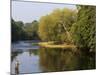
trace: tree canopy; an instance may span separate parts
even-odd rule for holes
[[[57,9],[52,12],[52,13],[45,16],[41,17],[39,25],[39,33],[38,31],[40,38],[44,41],[61,41],[59,42],[63,41],[67,41],[68,42],[70,38],[69,39],[68,34],[72,25],[76,19],[76,11],[74,10],[69,9],[65,8],[63,9]]]
[[[11,27],[12,25],[11,29],[12,37],[12,43],[13,41],[26,40],[31,40],[38,39],[37,31],[38,29],[38,21],[35,20],[31,23],[27,23],[25,24],[21,21],[14,21],[12,18],[11,23]]]
[[[31,23],[26,23],[24,27],[25,32],[26,32],[28,40],[29,39],[38,39],[37,30],[38,32],[38,21],[35,20]]]
[[[12,41],[22,40],[21,39],[23,38],[21,37],[23,30],[23,28],[22,28],[24,24],[22,23],[24,22],[19,21],[15,22],[12,18],[11,22],[12,28],[11,26],[12,37]]]
[[[79,6],[80,8],[78,11],[77,20],[73,25],[71,29],[71,32],[74,40],[77,45],[82,49],[84,48],[86,50],[91,51],[95,51],[95,46],[96,48],[95,44],[96,46],[96,10],[95,6]]]

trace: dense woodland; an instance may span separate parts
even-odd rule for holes
[[[95,68],[95,61],[96,43],[96,7],[94,6],[87,6],[77,5],[77,10],[72,10],[67,8],[61,9],[56,9],[51,13],[47,15],[41,17],[39,21],[34,20],[32,23],[25,23],[25,24],[21,21],[16,21],[13,19],[11,20],[12,30],[11,28],[12,36],[12,42],[14,42],[20,40],[40,40],[45,42],[54,41],[54,44],[75,45],[79,51],[80,49],[82,53],[82,54],[80,55],[84,57],[81,57],[81,61],[79,61],[80,67],[82,67],[82,65],[84,70],[84,65],[82,64],[85,63],[85,67],[89,66],[90,67],[86,68],[85,69],[93,68]],[[75,60],[74,56],[78,57],[80,57],[72,54],[74,53],[71,53],[73,57],[70,56],[70,52],[63,52],[61,50],[54,51],[48,50],[48,53],[45,52],[45,50],[43,50],[40,55],[42,56],[40,57],[43,63],[41,63],[50,66],[51,66],[50,64],[54,64],[54,65],[56,58],[55,59],[53,55],[53,57],[49,54],[56,54],[57,56],[57,57],[62,53],[68,53],[64,55],[66,56],[61,56],[61,62],[63,57],[64,61],[65,60],[67,55],[69,55],[68,57],[72,59],[73,58],[73,62]],[[46,63],[44,59],[49,59],[50,56],[50,59],[52,57],[52,63],[48,62]],[[89,57],[89,61],[86,60],[88,60],[88,56],[92,56],[93,60],[91,62]],[[49,56],[47,56],[44,54],[48,54]],[[45,56],[48,57],[48,58],[45,58]],[[53,62],[53,58],[54,58],[54,63]],[[64,70],[66,70],[65,68],[64,66]],[[59,58],[57,61],[60,60]],[[59,62],[58,64],[60,65]],[[58,51],[58,53],[56,52]],[[91,64],[92,62],[92,66]],[[62,66],[63,68],[63,65]]]
[[[25,24],[21,21],[14,21],[12,18],[11,22],[12,28],[11,26],[12,38],[12,42],[18,41],[21,40],[35,40],[39,39],[37,32],[38,28],[38,21],[35,20],[31,23],[25,23]]]

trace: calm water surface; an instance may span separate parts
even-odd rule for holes
[[[19,61],[19,72],[20,74],[25,73],[31,73],[42,72],[42,69],[40,65],[39,64],[39,55],[38,57],[39,46],[32,46],[32,42],[30,41],[19,41],[21,42],[13,43],[12,46],[12,56],[11,69],[11,73],[14,74],[15,74],[15,65],[16,61]]]
[[[31,73],[47,72],[66,71],[79,70],[94,69],[95,69],[95,54],[90,55],[80,52],[82,51],[74,52],[72,50],[64,49],[60,49],[56,48],[58,49],[49,48],[51,49],[47,48],[42,48],[42,46],[40,50],[39,46],[35,45],[37,46],[33,46],[32,43],[36,43],[40,41],[20,41],[16,43],[13,43],[12,46],[12,54],[11,58],[12,56],[11,69],[11,73],[14,74],[15,74],[15,65],[16,61],[19,61],[19,72],[20,74]],[[41,67],[40,65],[41,62]]]

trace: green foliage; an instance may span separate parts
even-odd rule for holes
[[[74,23],[71,29],[71,32],[74,40],[77,45],[82,49],[90,51],[94,51],[95,53],[95,49],[96,45],[95,47],[96,43],[96,7],[94,6],[79,6],[80,8],[78,11],[78,15],[76,23]]]
[[[64,8],[64,9],[61,10],[59,9],[54,10],[51,14],[41,17],[39,25],[39,31],[38,31],[40,38],[44,41],[61,41],[62,42],[67,40],[67,42],[69,38],[67,33],[70,31],[70,28],[76,19],[76,11]]]
[[[11,30],[12,35],[11,33],[12,37],[12,41],[22,40],[20,39],[22,39],[21,35],[23,34],[23,28],[22,28],[24,24],[22,24],[24,23],[20,21],[16,22],[12,19],[11,22],[11,27],[12,25]]]
[[[24,27],[24,29],[27,35],[27,39],[38,39],[38,33],[37,35],[38,25],[38,21],[35,20],[31,23],[26,23]]]
[[[32,23],[27,23],[24,25],[25,24],[21,21],[14,21],[12,18],[11,23],[11,27],[12,25],[11,29],[12,37],[12,43],[14,41],[25,40],[29,40],[38,39],[38,34],[37,33],[38,27],[38,23],[35,19]]]

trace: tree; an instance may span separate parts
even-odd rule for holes
[[[77,46],[85,51],[90,51],[88,52],[92,51],[95,52],[95,49],[96,45],[95,47],[96,43],[96,10],[95,6],[79,6],[80,8],[78,11],[77,19],[76,24],[75,22],[71,29],[71,32],[74,40]]]
[[[76,19],[76,13],[78,13],[74,10],[69,9],[65,8],[64,9],[60,10],[62,9],[57,9],[52,12],[51,14],[44,16],[40,19],[39,30],[38,32],[40,37],[43,41],[54,41],[65,42],[63,41],[68,42],[70,38],[68,36],[70,29],[72,25]]]
[[[35,20],[31,23],[26,23],[24,27],[24,29],[27,35],[27,39],[31,39],[29,40],[34,39],[38,39],[37,31],[38,29],[38,21]]]
[[[24,25],[22,21],[17,21],[17,22],[12,19],[11,22],[11,32],[12,38],[12,42],[15,41],[16,41],[20,40],[24,38],[24,37],[23,33],[24,35],[23,27]]]

